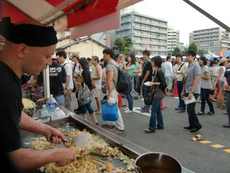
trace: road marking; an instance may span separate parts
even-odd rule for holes
[[[206,140],[205,140],[198,141],[202,144],[211,144],[213,142]]]
[[[133,110],[133,112],[137,113],[139,115],[143,115],[147,117],[150,117],[151,113],[145,113],[141,112],[141,107],[134,107]],[[193,136],[193,139],[191,140],[199,142],[201,144],[209,144],[213,143],[211,141],[207,140],[203,140],[201,135],[200,138],[201,139],[198,139]],[[221,149],[225,148],[225,146],[220,144],[212,144],[213,145],[208,145],[211,147],[217,149]],[[226,148],[228,149],[224,149],[224,152],[230,154],[230,148]]]
[[[217,149],[221,149],[225,147],[226,146],[218,144],[209,145],[212,146],[210,147]]]
[[[141,107],[134,107],[133,109],[133,113],[134,112],[138,114],[144,115],[145,116],[150,117],[150,113],[145,113],[141,112]]]
[[[230,148],[226,148],[228,149],[224,149],[224,153],[225,152],[229,154],[230,154]]]

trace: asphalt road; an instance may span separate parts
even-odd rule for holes
[[[163,115],[165,123],[165,129],[156,131],[156,133],[152,134],[145,134],[144,129],[148,127],[149,115],[145,115],[138,113],[132,113],[126,114],[122,112],[126,127],[126,130],[124,134],[119,134],[127,139],[149,150],[167,153],[177,158],[181,163],[185,167],[197,173],[230,173],[230,139],[229,135],[230,133],[230,129],[226,129],[222,128],[222,124],[223,124],[227,121],[227,117],[223,111],[216,109],[216,114],[213,116],[204,115],[206,116],[199,116],[199,118],[203,127],[200,132],[204,140],[197,142],[192,141],[192,134],[189,132],[183,129],[183,127],[188,125],[187,116],[186,112],[181,114],[173,110],[176,104],[176,99],[168,96],[165,100],[167,104],[167,109],[163,110]],[[141,107],[142,101],[140,100],[135,100],[135,107]],[[197,104],[197,108],[198,110],[201,104]]]

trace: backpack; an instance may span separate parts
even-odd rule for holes
[[[126,72],[122,70],[118,67],[116,66],[118,73],[118,77],[116,87],[117,92],[121,94],[126,95],[130,94],[130,93],[132,90],[132,80],[130,75]]]

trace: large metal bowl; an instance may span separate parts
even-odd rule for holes
[[[139,173],[181,173],[182,171],[182,167],[180,163],[174,158],[170,156],[167,154],[162,153],[158,153],[150,152],[151,153],[146,153],[140,156],[135,160],[136,172]]]

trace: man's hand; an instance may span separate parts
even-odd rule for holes
[[[225,84],[224,88],[225,90],[226,91],[230,91],[230,85]]]
[[[64,141],[65,141],[65,137],[63,133],[59,130],[50,126],[46,125],[44,133],[44,135],[49,141],[53,143],[58,144]]]
[[[59,166],[63,166],[70,163],[75,160],[76,156],[74,149],[66,148],[58,148],[46,150],[38,150],[26,149],[22,148],[9,153],[10,158],[15,164],[17,168],[23,172],[31,172],[31,171],[39,168],[50,163],[56,163],[58,167]]]
[[[57,148],[58,149],[54,149],[52,152],[54,153],[50,156],[53,157],[49,160],[54,160],[57,166],[64,166],[71,163],[71,162],[75,160],[76,156],[74,151],[72,149],[68,148]]]
[[[116,101],[113,97],[109,96],[107,101],[109,105],[110,104],[111,105],[116,103]]]
[[[192,99],[193,95],[193,93],[189,93],[188,98],[189,100]]]

